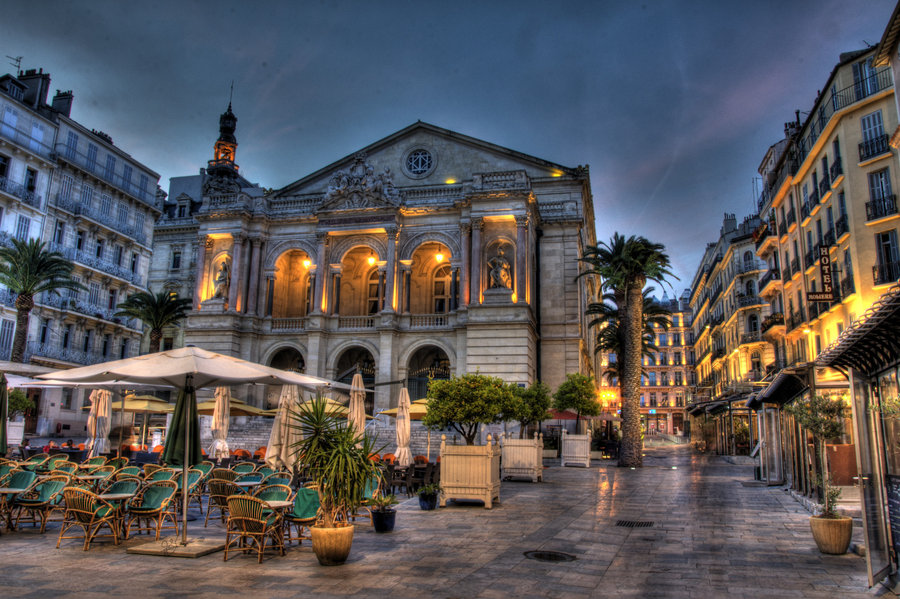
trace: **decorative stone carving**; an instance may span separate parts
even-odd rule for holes
[[[240,185],[236,179],[232,177],[212,176],[207,179],[203,185],[202,192],[204,196],[216,196],[238,194],[241,190]]]
[[[487,261],[490,279],[489,288],[500,288],[511,289],[512,285],[512,281],[511,264],[504,254],[504,248],[501,246],[496,254]]]
[[[390,169],[386,167],[382,173],[376,174],[373,167],[367,163],[365,153],[358,153],[354,158],[354,163],[345,171],[338,171],[330,180],[322,205],[322,209],[339,210],[347,210],[385,206],[396,207],[401,203],[400,191],[395,187]]]
[[[220,264],[215,281],[215,285],[213,299],[227,299],[230,285],[230,275],[227,260],[223,260]]]

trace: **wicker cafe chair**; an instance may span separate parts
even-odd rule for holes
[[[290,473],[282,472],[276,472],[266,477],[261,481],[263,485],[268,485],[275,484],[289,486],[291,482],[293,477]]]
[[[90,472],[96,467],[102,466],[106,464],[106,458],[102,456],[97,456],[86,459],[82,463],[82,465],[91,467],[86,469]]]
[[[236,471],[230,469],[224,468],[214,468],[210,474],[210,480],[215,479],[230,481],[233,481],[237,478],[238,474]]]
[[[264,479],[273,474],[275,471],[274,469],[266,465],[262,465],[257,468],[255,472],[261,474]]]
[[[232,481],[214,478],[211,478],[207,483],[209,490],[207,508],[207,512],[205,520],[204,527],[208,526],[208,521],[213,510],[218,510],[221,521],[225,525],[228,513],[228,506],[227,501],[228,497],[235,495],[245,494],[244,490]]]
[[[304,526],[308,529],[316,521],[320,503],[317,485],[310,485],[298,490],[294,498],[294,505],[292,511],[285,513],[284,518],[286,537],[288,543],[296,539],[299,545],[302,540],[310,537],[302,534]],[[292,526],[296,528],[297,535],[292,538],[291,533]]]
[[[59,508],[63,491],[70,478],[64,474],[59,476],[50,476],[42,480],[28,491],[17,495],[11,508],[14,512],[15,516],[14,530],[18,529],[20,522],[31,523],[36,526],[40,520],[40,534],[44,533],[49,515],[53,510]]]
[[[9,478],[13,472],[20,471],[21,469],[16,463],[12,462],[7,462],[9,463],[0,464],[0,487],[5,486],[5,480]]]
[[[46,453],[40,453],[30,457],[26,460],[20,463],[20,467],[23,469],[33,471],[38,467],[48,460],[50,456]]]
[[[252,495],[265,501],[275,500],[276,501],[286,501],[291,499],[293,492],[289,486],[278,484],[270,484],[266,485],[261,485],[254,494]]]
[[[351,514],[351,520],[355,521],[357,517],[367,517],[371,523],[372,521],[371,506],[371,501],[379,496],[381,477],[373,477],[367,481],[362,502],[359,510]],[[359,513],[363,510],[365,510],[365,514]]]
[[[34,471],[38,473],[45,474],[55,469],[60,465],[69,462],[69,456],[66,454],[54,454],[41,464],[34,468]]]
[[[258,563],[262,563],[262,556],[266,547],[267,539],[271,538],[273,547],[278,548],[281,555],[285,555],[281,514],[267,510],[266,503],[262,500],[245,494],[228,496],[227,501],[229,515],[226,526],[226,542],[224,560],[227,561],[229,550],[233,550],[235,543],[240,551],[245,552],[252,550],[251,544],[255,544],[258,555]]]
[[[149,483],[130,500],[126,503],[126,522],[124,528],[124,536],[126,540],[130,537],[132,524],[137,523],[137,533],[139,534],[144,531],[151,532],[155,531],[156,540],[159,540],[161,530],[174,530],[177,536],[178,526],[175,513],[171,508],[171,503],[178,487],[173,480],[160,480]],[[163,525],[168,518],[172,525],[167,527]],[[145,526],[140,526],[143,519]],[[151,521],[156,524],[151,526]]]
[[[188,470],[188,501],[194,500],[199,504],[201,515],[203,510],[202,501],[202,496],[200,492],[201,488],[201,482],[203,475],[202,471],[192,468]],[[178,473],[172,480],[176,482],[177,488],[175,499],[174,498],[176,511],[182,509],[183,503],[182,498],[182,491],[183,477],[182,473]]]
[[[252,462],[241,462],[234,465],[231,469],[235,472],[239,474],[244,474],[254,472],[256,469],[256,465]]]
[[[121,468],[114,473],[113,477],[115,480],[119,480],[125,477],[134,477],[141,478],[141,470],[139,466],[127,466],[122,468]]]
[[[154,482],[164,480],[174,480],[178,473],[178,471],[170,468],[158,468],[149,475],[145,476],[145,482]]]
[[[76,487],[65,487],[64,491],[65,503],[65,513],[57,544],[58,549],[63,539],[81,538],[77,536],[65,536],[66,532],[76,526],[82,529],[84,542],[83,550],[87,552],[92,541],[99,536],[112,536],[114,544],[118,545],[119,538],[117,512],[116,508],[108,502],[101,499],[95,494],[87,490]],[[98,535],[99,531],[103,526],[107,526],[111,532],[107,535]]]
[[[71,474],[75,473],[78,469],[78,464],[70,461],[63,462],[57,462],[55,466],[54,471],[65,471]]]
[[[111,459],[105,464],[109,466],[113,466],[117,470],[126,467],[129,463],[129,459],[125,457],[116,457]]]
[[[144,464],[143,469],[144,476],[145,480],[150,480],[150,476],[155,472],[165,468],[161,465],[148,463],[149,464]]]
[[[237,483],[242,482],[262,482],[263,477],[260,473],[252,472],[251,473],[241,474],[233,481]]]

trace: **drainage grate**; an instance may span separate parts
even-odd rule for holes
[[[525,558],[548,562],[565,562],[574,561],[578,558],[570,554],[556,551],[529,551],[524,552]]]
[[[652,527],[654,523],[651,521],[620,520],[619,520],[616,522],[616,526],[620,527],[633,528],[647,528]]]

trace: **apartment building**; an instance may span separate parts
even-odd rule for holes
[[[141,322],[115,317],[116,305],[130,294],[146,288],[154,223],[160,214],[161,197],[157,197],[159,175],[114,144],[110,135],[87,128],[70,117],[74,94],[70,91],[57,92],[49,105],[50,75],[41,71],[30,70],[0,77],[0,243],[8,244],[11,237],[40,239],[75,263],[74,275],[88,290],[37,297],[29,325],[26,361],[56,367],[82,365],[137,355],[142,334]],[[37,408],[26,416],[25,433],[83,435],[86,416],[82,409],[86,400],[82,392],[69,390],[33,390]],[[0,293],[0,357],[8,358],[15,324],[14,295],[3,289]]]

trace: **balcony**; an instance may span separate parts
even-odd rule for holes
[[[723,348],[717,348],[713,350],[712,355],[712,360],[715,361],[724,358],[726,354],[726,350]]]
[[[35,299],[35,303],[45,306],[54,308],[64,312],[68,311],[77,312],[81,314],[101,320],[107,321],[137,330],[141,330],[141,325],[136,319],[119,317],[114,314],[119,310],[116,308],[111,309],[106,306],[95,304],[65,295],[57,295],[43,294]]]
[[[410,329],[427,329],[444,328],[449,325],[449,314],[410,314]]]
[[[75,166],[100,180],[133,197],[151,207],[155,207],[155,194],[148,190],[139,189],[132,181],[124,179],[122,175],[107,171],[105,166],[68,146],[64,143],[58,143],[56,147],[58,158]]]
[[[892,195],[876,199],[866,203],[866,209],[867,221],[871,221],[887,217],[898,213],[895,194],[890,194]]]
[[[802,308],[798,311],[790,314],[787,321],[787,330],[793,330],[806,322],[805,312]]]
[[[827,247],[836,244],[836,237],[834,229],[830,229],[823,235],[823,245]]]
[[[738,306],[741,308],[762,305],[766,303],[762,298],[756,295],[743,295],[738,297]]]
[[[801,272],[799,259],[800,258],[796,257],[791,260],[791,274],[792,276]]]
[[[15,302],[17,298],[17,294],[7,289],[0,289],[0,304],[13,308],[15,308]]]
[[[823,177],[819,184],[819,191],[820,201],[824,201],[824,200],[827,195],[831,190],[830,182],[827,174],[823,173]]]
[[[781,235],[785,235],[787,232],[787,226],[784,220],[778,222],[778,234]]]
[[[29,190],[23,185],[12,181],[5,177],[0,177],[0,190],[19,199],[24,203],[38,210],[41,208],[42,200],[41,196]]]
[[[92,206],[86,206],[57,194],[53,200],[53,204],[59,208],[78,216],[84,216],[143,245],[148,245],[145,233],[133,226],[120,222],[110,214],[104,214],[99,210]]]
[[[46,345],[41,345],[37,343],[29,343],[26,348],[25,361],[28,362],[31,357],[38,357],[51,359],[59,361],[84,365],[99,363],[109,360],[109,356],[105,357],[98,352],[87,352]]]
[[[840,294],[843,299],[855,293],[855,285],[853,277],[851,272],[847,277],[841,279],[840,284]]]
[[[786,215],[788,228],[792,225],[796,224],[796,213],[793,207],[791,207],[791,208]]]
[[[774,327],[779,326],[783,326],[785,323],[785,318],[783,313],[779,312],[780,313],[775,313],[769,316],[764,319],[761,325],[761,333],[765,334],[768,330]]]
[[[736,274],[744,274],[757,271],[764,270],[766,267],[765,263],[754,260],[744,260],[735,263],[735,268]]]
[[[376,317],[368,315],[366,316],[338,316],[338,328],[344,330],[355,329],[353,330],[371,329],[375,329],[375,323]]]
[[[740,345],[755,343],[763,341],[762,340],[761,332],[757,331],[755,332],[748,333],[740,335]]]
[[[830,178],[832,183],[836,183],[840,176],[843,175],[842,164],[839,157],[835,159],[829,170],[830,172]]]
[[[808,269],[814,265],[816,260],[817,260],[818,254],[811,249],[804,254],[804,268]]]
[[[792,274],[790,265],[787,265],[781,272],[781,278],[784,283],[788,282],[791,280]]]
[[[46,159],[52,159],[52,147],[33,137],[29,133],[24,130],[19,129],[5,122],[0,125],[0,136],[9,140]],[[27,119],[30,128],[31,119]]]
[[[774,219],[765,222],[755,231],[754,236],[755,246],[757,251],[770,239],[774,240],[776,236],[776,225]]]
[[[835,231],[837,239],[839,239],[845,234],[849,232],[848,216],[845,214],[840,217],[835,223]]]
[[[770,283],[779,280],[780,276],[779,270],[776,268],[767,271],[765,275],[761,279],[759,285],[759,289],[761,293]]]
[[[865,140],[859,144],[859,161],[864,162],[884,154],[890,153],[889,137],[886,133],[871,139]]]
[[[896,282],[900,277],[900,262],[889,262],[873,266],[873,275],[874,285],[881,285]]]
[[[282,332],[305,331],[306,329],[308,319],[305,317],[300,317],[296,318],[273,318],[271,321],[271,332]]]
[[[48,245],[48,249],[59,253],[68,259],[93,269],[102,271],[127,281],[139,287],[142,287],[140,275],[128,269],[111,262],[96,257],[82,250],[77,250],[71,247],[66,247],[51,241]]]
[[[819,302],[811,301],[808,308],[809,314],[809,320],[812,321],[818,318],[822,314],[828,311],[829,307],[829,304],[823,302]]]

